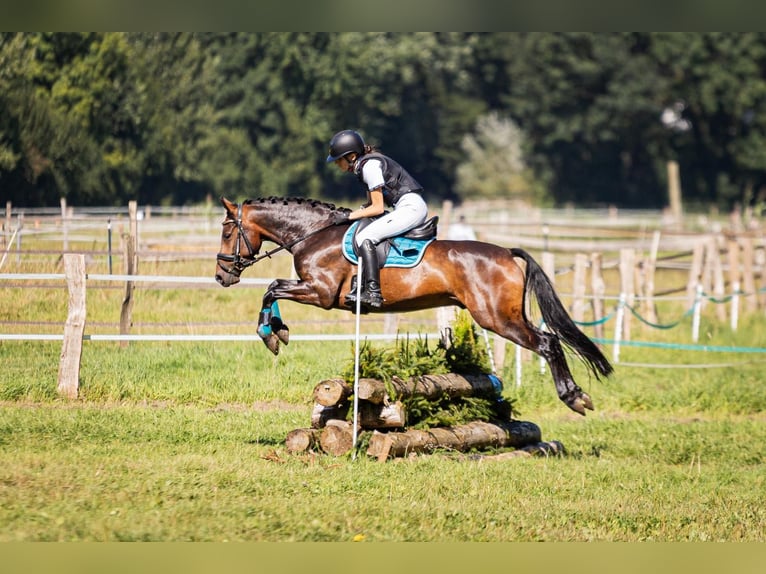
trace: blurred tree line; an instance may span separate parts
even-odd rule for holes
[[[0,38],[0,198],[29,206],[56,205],[62,195],[74,205],[123,205],[133,198],[143,204],[189,204],[222,194],[237,198],[272,195],[310,196],[338,202],[359,201],[358,182],[324,163],[329,138],[339,129],[352,128],[406,166],[426,188],[428,200],[498,197],[516,198],[538,204],[615,205],[629,207],[661,207],[667,204],[666,161],[679,162],[685,202],[722,207],[763,202],[766,166],[766,33],[1,33]]]

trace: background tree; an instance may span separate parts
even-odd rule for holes
[[[461,146],[465,154],[465,161],[458,166],[457,172],[456,189],[462,197],[482,197],[496,199],[515,199],[527,204],[535,204],[540,205],[545,203],[545,191],[537,185],[524,157],[523,146],[524,137],[518,126],[510,119],[501,117],[496,111],[479,118],[476,125],[475,132],[464,137]]]
[[[307,195],[347,203],[359,199],[358,182],[325,165],[328,140],[339,129],[352,128],[404,164],[424,186],[430,202],[500,193],[497,173],[483,174],[471,155],[487,148],[492,129],[476,123],[481,118],[509,119],[521,131],[519,151],[523,154],[531,201],[588,206],[665,207],[667,160],[680,162],[685,204],[716,205],[722,208],[764,201],[766,118],[766,34],[756,33],[345,33],[1,33],[0,47],[0,197],[23,205],[56,205],[63,195],[73,204],[178,203],[200,202],[207,196]]]

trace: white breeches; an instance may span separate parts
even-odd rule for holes
[[[397,203],[391,212],[383,214],[356,235],[356,243],[359,247],[365,240],[369,239],[376,245],[387,238],[397,236],[423,223],[428,215],[428,208],[420,193],[406,193]]]

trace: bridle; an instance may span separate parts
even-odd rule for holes
[[[233,223],[237,225],[237,237],[235,250],[233,254],[218,253],[217,258],[218,264],[221,268],[225,272],[239,277],[246,268],[265,258],[270,258],[273,254],[285,249],[289,251],[289,249],[298,243],[328,228],[333,227],[332,223],[326,226],[313,231],[297,239],[286,244],[278,244],[277,248],[267,251],[262,255],[258,255],[259,250],[254,249],[243,228],[242,219],[243,204],[237,204],[237,220],[229,218],[225,220],[222,224]],[[249,252],[245,255],[241,255],[240,247],[243,240]],[[223,262],[231,262],[231,265],[227,267]]]
[[[254,257],[258,255],[258,250],[254,249],[243,228],[242,221],[242,215],[243,205],[238,203],[237,210],[237,219],[227,218],[222,225],[233,223],[237,225],[237,234],[235,250],[233,254],[218,253],[217,258],[219,266],[227,273],[240,276],[243,270],[257,262],[260,258]],[[242,257],[240,247],[243,239],[249,253]],[[231,262],[231,266],[227,266],[222,262]]]

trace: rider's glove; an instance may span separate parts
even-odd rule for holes
[[[336,212],[333,217],[333,222],[332,220],[333,225],[341,225],[349,222],[349,218],[348,213],[344,212]]]

